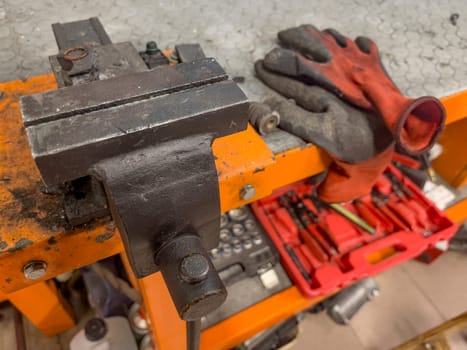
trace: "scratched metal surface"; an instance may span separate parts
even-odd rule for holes
[[[50,24],[98,16],[114,42],[130,40],[141,50],[147,40],[155,39],[163,49],[184,42],[200,42],[207,54],[218,58],[232,76],[245,76],[242,86],[251,98],[263,98],[268,90],[253,77],[253,61],[260,58],[275,45],[275,35],[278,30],[301,23],[312,23],[321,28],[333,27],[353,37],[362,34],[370,36],[379,44],[384,62],[393,78],[403,91],[410,96],[429,94],[441,96],[466,88],[467,78],[467,2],[463,0],[374,1],[370,0],[288,0],[252,0],[221,1],[199,0],[195,2],[167,0],[121,0],[105,1],[83,0],[74,1],[44,0],[0,0],[0,82],[49,72],[47,56],[57,52]]]

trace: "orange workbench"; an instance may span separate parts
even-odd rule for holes
[[[123,245],[113,223],[108,219],[97,220],[91,224],[78,228],[66,227],[59,196],[42,193],[39,175],[31,157],[19,110],[19,98],[24,95],[55,89],[56,85],[52,74],[30,78],[26,81],[16,81],[0,84],[0,121],[0,298],[7,298],[42,331],[50,336],[73,326],[74,322],[66,302],[60,296],[49,279],[57,275],[123,252]],[[255,131],[250,126],[246,131],[218,139],[214,143],[213,147],[219,179],[222,212],[238,207],[267,196],[275,189],[323,171],[330,160],[316,147],[311,145],[274,155]],[[319,301],[304,298],[294,286],[202,332],[201,349],[229,349],[258,332],[309,307]],[[179,320],[162,278],[159,273],[137,281],[150,316],[156,340],[160,350],[184,349],[185,331],[183,322]],[[467,91],[442,99],[448,113],[447,123],[465,126],[467,111]],[[29,261],[43,261],[47,266],[43,277],[33,280],[26,278],[23,268]],[[449,217],[459,222],[465,220],[467,209],[467,200],[447,210]],[[239,192],[247,184],[255,187],[256,195],[248,201],[241,200]],[[459,137],[459,141],[464,153],[466,140]],[[455,126],[450,132],[448,127],[445,133],[458,132],[459,128]],[[442,164],[450,164],[450,159],[445,157]],[[457,166],[452,166],[452,172],[458,171]],[[452,141],[452,137],[443,135],[445,139]]]

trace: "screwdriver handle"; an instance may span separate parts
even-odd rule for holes
[[[284,243],[284,247],[291,258],[295,264],[306,281],[310,282],[312,280],[311,279],[308,273],[304,267],[303,266],[298,257],[295,253],[292,247],[286,243]]]
[[[376,228],[380,224],[379,220],[371,211],[362,201],[357,199],[354,203],[355,207],[357,210],[360,216],[372,226]]]

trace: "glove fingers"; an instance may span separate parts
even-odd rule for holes
[[[298,52],[313,61],[320,63],[326,63],[331,60],[332,56],[323,42],[323,34],[312,25],[303,25],[301,26],[292,28],[281,31],[278,34],[279,42],[285,47]]]
[[[335,142],[332,131],[329,133],[330,128],[326,126],[325,114],[321,113],[312,113],[298,106],[292,102],[287,100],[274,98],[263,101],[280,114],[281,118],[279,126],[284,130],[299,137],[308,142],[311,142],[327,150],[334,150]]]
[[[367,54],[378,54],[378,50],[377,46],[372,40],[367,37],[361,36],[360,36],[355,39],[355,43],[360,50],[361,51]]]
[[[290,101],[281,99],[276,99],[264,101],[280,114],[281,118],[280,123],[281,128],[307,141],[322,147],[336,159],[352,164],[364,162],[380,153],[393,146],[394,142],[391,134],[382,123],[377,124],[377,117],[371,114],[353,108],[340,101],[331,94],[320,89],[323,94],[320,98],[327,107],[324,112],[318,113],[308,112]]]
[[[332,28],[328,28],[328,29],[323,30],[323,33],[332,37],[336,43],[338,45],[342,48],[344,48],[348,46],[348,41],[350,40],[336,30]]]
[[[326,99],[321,98],[327,93],[317,87],[307,85],[297,80],[292,79],[282,75],[277,74],[269,70],[265,67],[264,62],[260,60],[255,63],[255,69],[257,77],[274,90],[287,98],[291,98],[295,100],[297,104],[298,104],[307,110],[318,113],[325,110],[327,107]]]
[[[336,87],[320,70],[319,64],[309,60],[298,53],[288,49],[275,48],[264,57],[263,64],[268,70],[299,79],[306,83],[310,83],[314,85],[318,85],[336,93],[339,97],[343,94]]]

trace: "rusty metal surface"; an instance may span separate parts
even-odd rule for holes
[[[121,234],[127,256],[137,277],[141,278],[161,270],[181,319],[193,322],[217,308],[225,300],[227,292],[206,251],[216,246],[219,239],[220,203],[218,180],[211,144],[215,138],[232,134],[246,129],[248,118],[248,100],[235,82],[228,80],[225,74],[214,83],[211,75],[203,81],[199,77],[218,67],[214,60],[198,59],[183,63],[186,67],[185,75],[176,67],[167,65],[156,70],[159,76],[148,84],[148,93],[128,101],[128,89],[139,87],[138,68],[118,69],[113,56],[106,54],[105,48],[115,49],[118,43],[86,49],[83,42],[75,58],[77,62],[87,59],[88,49],[91,62],[104,62],[100,65],[92,63],[88,77],[85,70],[79,70],[80,80],[71,80],[71,87],[64,86],[58,91],[22,98],[21,105],[32,156],[47,187],[51,188],[85,176],[93,176],[103,183],[112,217]],[[42,260],[27,265],[39,267],[25,274],[28,279],[44,277],[46,262]],[[76,87],[94,89],[89,98],[94,105],[99,101],[97,108],[91,108]],[[112,98],[106,98],[108,93],[101,85],[104,79],[112,84]],[[128,84],[116,81],[112,72],[115,67],[118,74],[126,75]],[[74,68],[62,63],[61,69],[70,75]],[[200,261],[206,261],[205,270],[199,272]],[[196,347],[197,335],[189,342]],[[68,91],[68,98],[63,97],[63,91]],[[68,50],[62,54],[67,60]]]
[[[46,185],[54,185],[88,175],[91,169],[99,160],[167,141],[197,133],[212,133],[215,137],[242,130],[242,123],[238,120],[243,113],[244,125],[246,124],[246,112],[242,105],[245,101],[244,95],[234,82],[225,81],[157,97],[110,107],[87,113],[81,108],[76,114],[69,116],[49,116],[52,121],[44,122],[40,114],[44,109],[43,105],[36,102],[42,98],[37,96],[32,100],[23,100],[23,111],[35,109],[36,114],[28,113],[25,117],[41,124],[27,126],[26,131],[29,137],[31,150]],[[53,97],[52,110],[58,109],[64,104],[74,101],[73,96],[68,100]],[[163,77],[166,82],[174,74],[173,67],[168,68],[172,71]],[[120,85],[122,91],[126,91],[128,86]],[[34,107],[25,102],[34,101]],[[157,88],[153,93],[158,94]]]
[[[97,80],[103,80],[142,71],[147,71],[148,67],[133,45],[129,42],[113,44],[98,18],[94,17],[89,19],[65,23],[54,23],[52,27],[59,50],[59,54],[48,57],[59,87],[78,85]]]
[[[111,44],[111,40],[96,16],[88,19],[73,22],[63,23],[56,23],[52,24],[52,28],[59,50],[67,50],[78,46],[85,42],[93,42],[100,45],[104,45]]]
[[[153,98],[168,93],[228,79],[226,73],[215,60],[209,58],[198,62],[198,69],[194,71],[192,62],[176,65],[170,71],[159,69],[147,72],[134,73],[130,76],[124,76],[109,80],[97,81],[90,85],[80,85],[48,92],[38,95],[32,94],[22,98],[22,112],[25,125],[28,126],[94,111],[108,107],[124,105],[139,100]]]
[[[0,101],[0,211],[0,291],[9,292],[38,282],[25,278],[22,269],[29,261],[37,259],[47,261],[47,274],[41,279],[48,279],[58,274],[117,253],[122,250],[121,241],[112,224],[107,220],[98,221],[91,225],[71,229],[64,218],[61,202],[63,197],[47,195],[42,190],[40,178],[31,157],[19,110],[19,96],[26,94],[55,89],[56,85],[52,75],[30,78],[27,82],[16,81],[0,85],[0,89],[5,94]]]
[[[0,281],[0,291],[9,293],[37,282],[26,279],[22,272],[23,266],[33,258],[47,261],[48,267],[45,279],[118,253],[124,249],[119,235],[108,221],[97,221],[91,225],[68,231],[64,219],[55,213],[60,210],[60,199],[41,193],[40,178],[32,159],[22,124],[18,101],[21,96],[56,89],[53,74],[31,78],[26,81],[16,81],[0,84],[0,89],[3,93],[0,103],[0,199],[1,218],[0,223],[0,276],[4,276]],[[269,195],[273,189],[304,178],[323,170],[327,161],[322,156],[316,147],[302,146],[281,154],[274,154],[255,131],[250,127],[245,131],[215,140],[213,147],[218,175],[221,200],[221,211],[224,212]],[[467,92],[441,99],[447,110],[447,124],[452,123],[465,117],[465,103]],[[257,193],[251,200],[245,201],[240,198],[238,191],[247,184],[253,184]],[[465,210],[456,210],[459,206],[447,211],[455,221],[465,220]],[[22,194],[14,197],[13,193]]]

